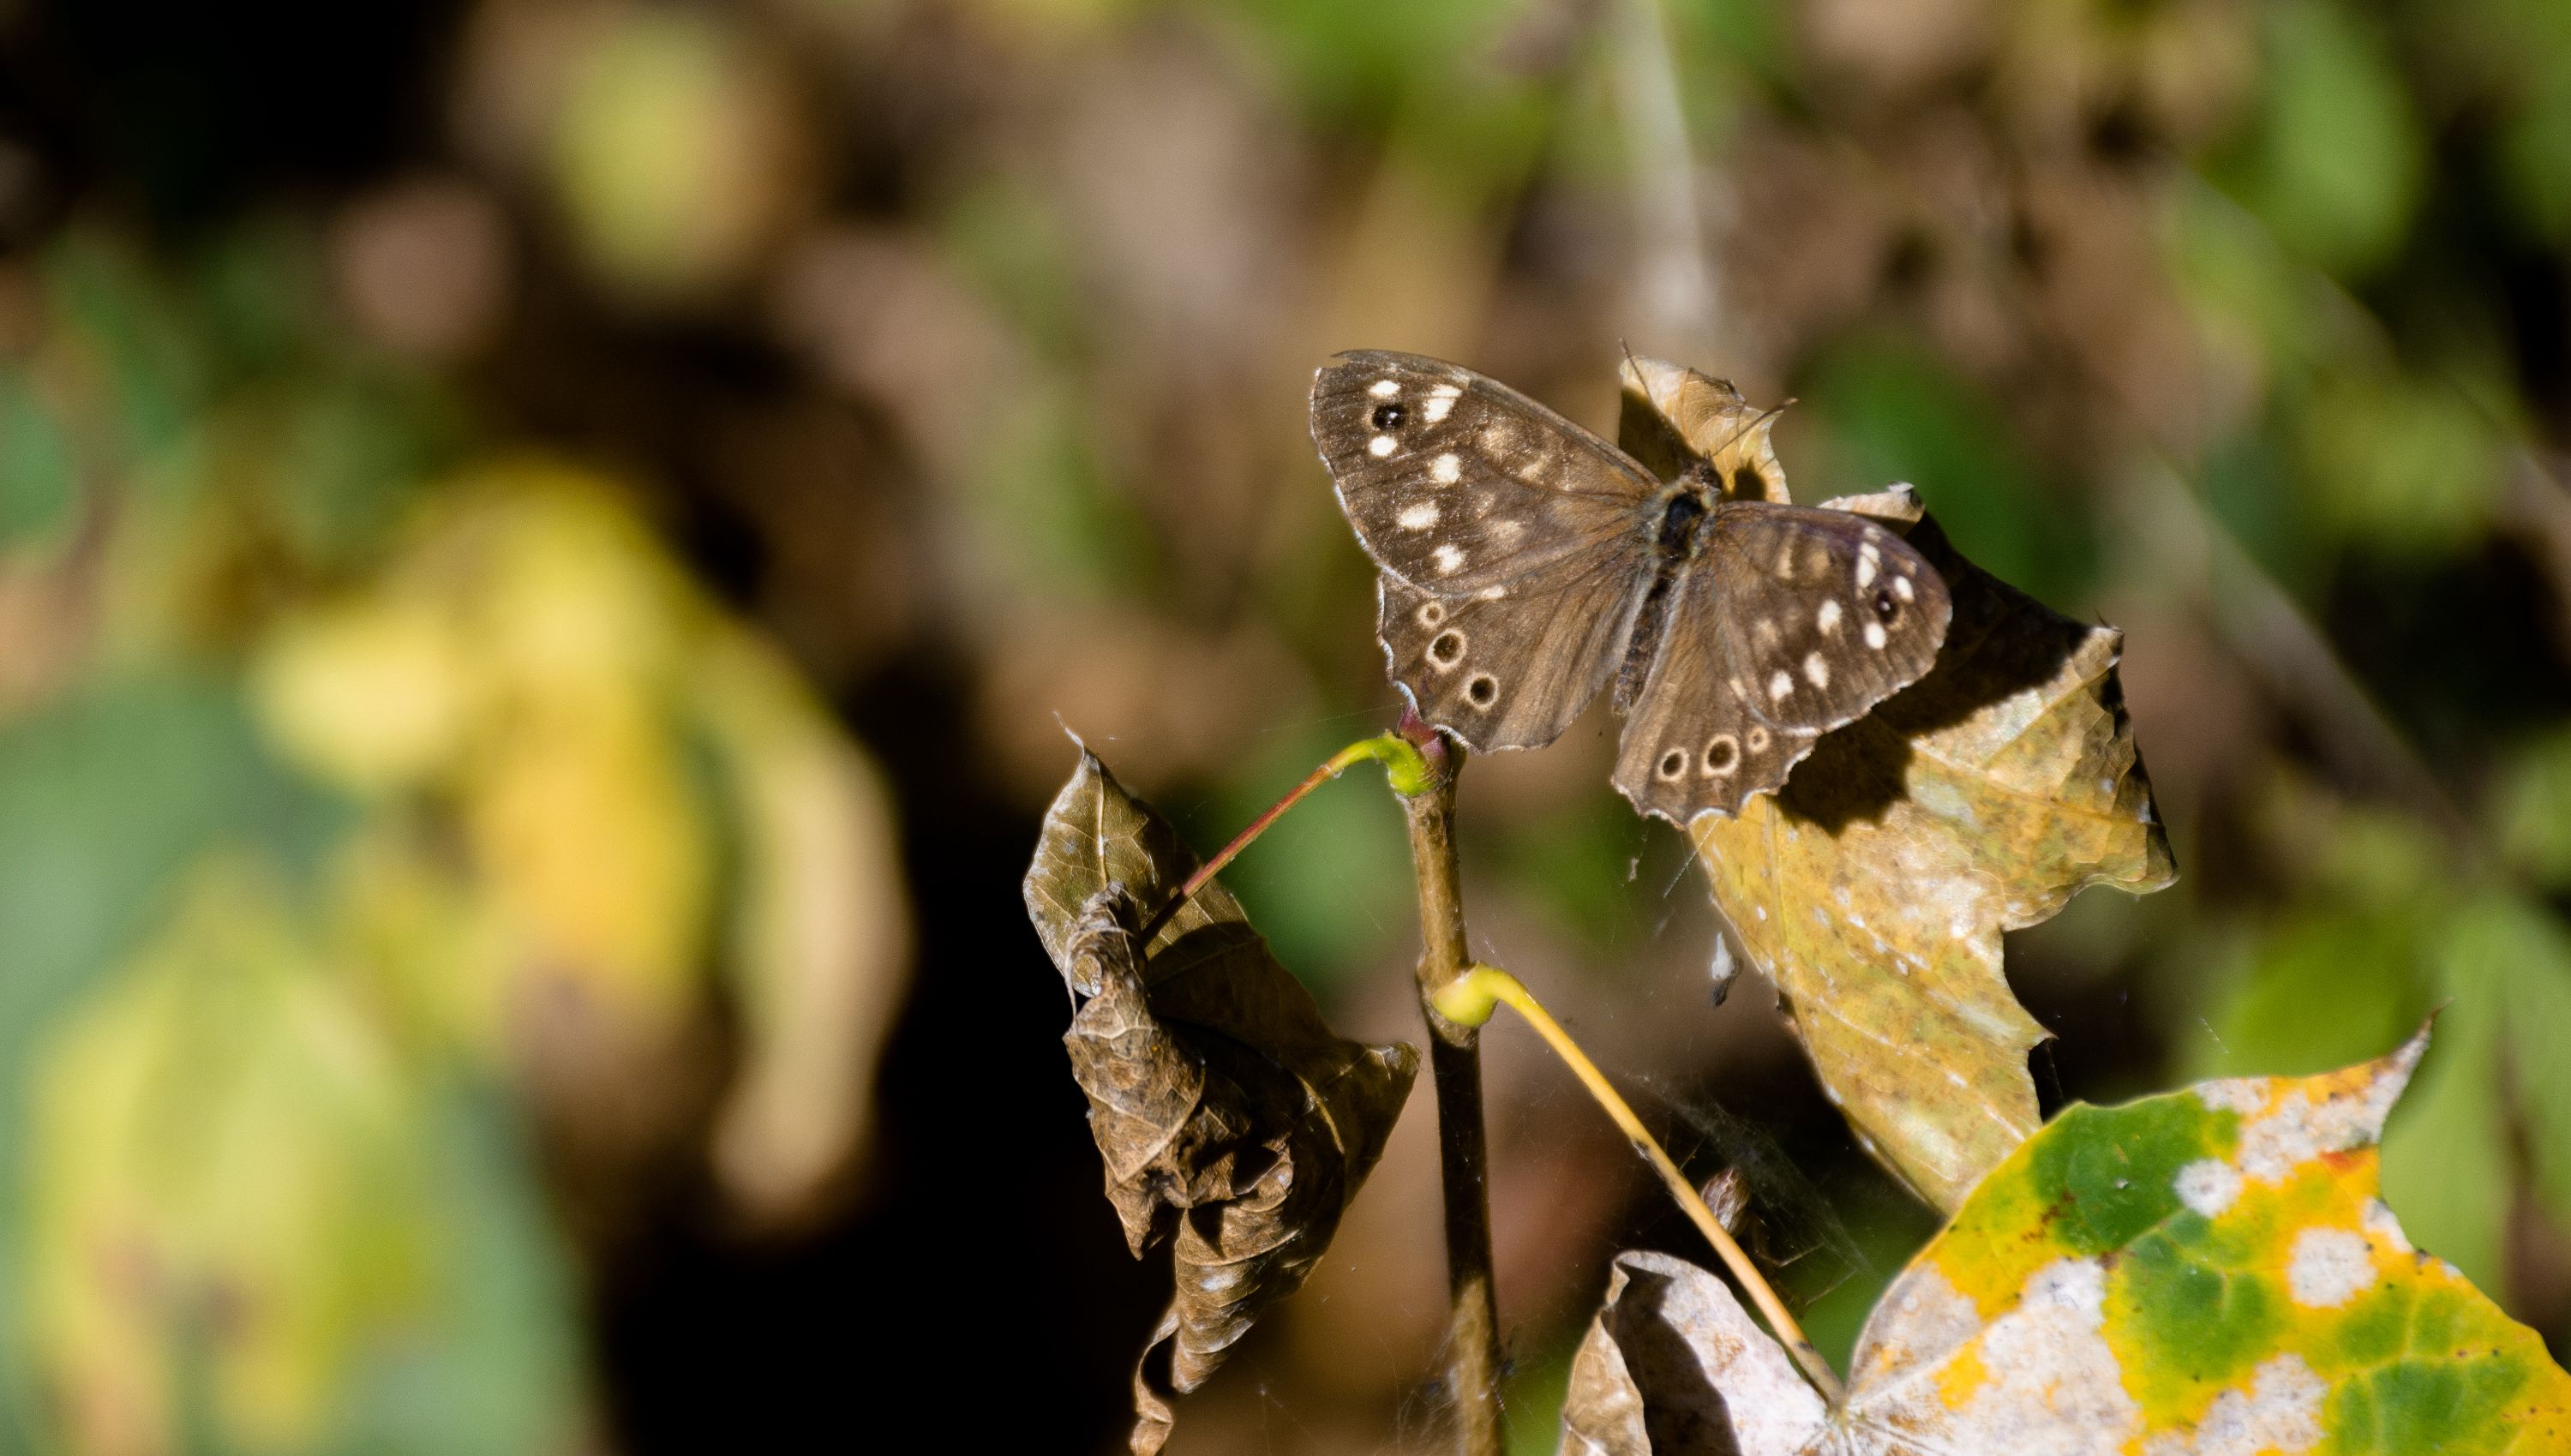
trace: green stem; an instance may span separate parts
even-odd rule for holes
[[[1478,1027],[1486,1023],[1498,1003],[1516,1009],[1559,1056],[1647,1162],[1752,1297],[1774,1332],[1815,1386],[1833,1402],[1841,1393],[1838,1379],[1749,1257],[1597,1066],[1519,980],[1498,968],[1477,964],[1433,991],[1430,1001],[1441,1016],[1459,1026]]]
[[[1352,743],[1331,756],[1283,797],[1259,815],[1222,849],[1198,868],[1142,929],[1138,942],[1147,946],[1186,902],[1298,801],[1351,766],[1371,758],[1384,764],[1390,785],[1405,798],[1423,792],[1434,775],[1418,748],[1397,734],[1387,733]]]

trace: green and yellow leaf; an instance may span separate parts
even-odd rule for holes
[[[1888,1289],[1860,1336],[1845,1397],[1820,1420],[1752,1421],[1739,1410],[1758,1395],[1745,1385],[1733,1419],[1743,1455],[2040,1452],[2053,1456],[2186,1456],[2196,1453],[2526,1453],[2571,1450],[2571,1381],[2533,1331],[2512,1321],[2448,1262],[2412,1245],[2378,1194],[2381,1126],[2427,1045],[2424,1032],[2390,1057],[2315,1077],[2223,1080],[2109,1109],[2074,1106],[1994,1170]],[[1728,1344],[1696,1362],[1710,1379],[1747,1362]]]

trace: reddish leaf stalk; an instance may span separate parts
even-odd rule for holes
[[[1327,759],[1273,805],[1256,817],[1225,846],[1200,866],[1153,916],[1141,931],[1138,942],[1147,946],[1179,909],[1289,809],[1323,783],[1333,780],[1354,764],[1372,758],[1383,762],[1396,790],[1407,794],[1425,780],[1430,770],[1414,744],[1393,734],[1385,734],[1352,743]]]

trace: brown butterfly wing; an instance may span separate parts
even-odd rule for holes
[[[1659,484],[1611,444],[1535,401],[1474,371],[1423,356],[1380,350],[1342,354],[1316,372],[1310,403],[1310,431],[1359,543],[1380,568],[1411,586],[1447,598],[1526,581],[1558,563],[1612,558],[1635,575],[1647,574],[1648,536],[1640,516]]]
[[[1891,531],[1851,513],[1755,502],[1723,503],[1708,522],[1702,551],[1674,588],[1666,626],[1624,731],[1615,781],[1638,808],[1684,824],[1703,811],[1734,814],[1752,794],[1777,790],[1820,734],[1854,720],[1926,673],[1933,664],[1951,616],[1950,596],[1936,569]]]
[[[1554,740],[1602,690],[1618,665],[1648,582],[1620,562],[1572,559],[1558,561],[1500,587],[1467,597],[1438,597],[1385,574],[1378,581],[1380,638],[1392,678],[1403,688],[1422,720],[1442,727],[1475,751],[1541,746]]]

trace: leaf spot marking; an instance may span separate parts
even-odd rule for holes
[[[2329,1386],[2298,1355],[2284,1352],[2257,1366],[2250,1389],[2230,1389],[2217,1396],[2195,1427],[2193,1440],[2181,1432],[2162,1433],[2143,1444],[2143,1456],[2239,1456],[2243,1453],[2278,1453],[2295,1456],[2317,1445],[2322,1435],[2318,1415]]]
[[[2297,1304],[2315,1308],[2334,1307],[2344,1303],[2376,1282],[2377,1273],[2367,1238],[2352,1229],[2325,1226],[2305,1228],[2296,1236],[2288,1265],[2288,1286]]]
[[[2216,1159],[2205,1159],[2190,1163],[2180,1169],[2174,1180],[2174,1192],[2182,1204],[2207,1218],[2219,1216],[2237,1200],[2244,1183],[2241,1173],[2228,1162]]]

